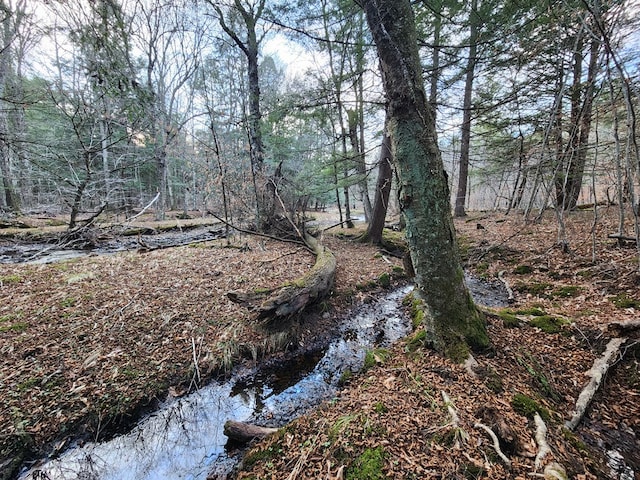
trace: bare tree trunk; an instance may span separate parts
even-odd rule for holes
[[[377,245],[382,244],[382,237],[391,189],[392,179],[392,164],[390,138],[386,132],[386,127],[381,149],[378,164],[378,175],[372,216],[362,240]]]
[[[438,11],[434,12],[435,18],[433,37],[432,58],[432,69],[429,78],[430,93],[429,94],[429,103],[432,109],[432,115],[435,122],[437,115],[437,103],[438,83],[440,76],[440,41],[442,25],[442,17],[441,12],[442,6],[440,2],[435,2],[439,8]]]
[[[344,198],[345,214],[345,222],[346,228],[354,228],[354,224],[351,215],[350,197],[349,186],[345,185],[343,189]],[[346,170],[344,173],[345,180],[347,181],[348,176],[348,172]]]
[[[359,113],[350,109],[348,112],[349,132],[349,137],[353,154],[353,159],[356,171],[359,177],[358,182],[358,186],[363,205],[366,222],[370,222],[372,209],[368,191],[367,174],[365,160],[363,139],[358,134],[358,127],[362,124]]]
[[[466,215],[465,208],[467,194],[470,147],[472,99],[477,52],[478,28],[477,0],[472,0],[471,5],[471,10],[469,16],[470,23],[469,54],[467,65],[463,105],[463,120],[461,130],[461,150],[457,192],[455,206],[455,217],[462,217]]]
[[[3,100],[12,98],[10,87],[11,82],[10,78],[13,74],[12,67],[12,38],[15,33],[12,21],[13,13],[3,2],[0,14],[3,18],[0,23],[2,42],[0,53],[0,173],[2,177],[2,186],[4,193],[4,202],[8,210],[18,213],[20,209],[19,200],[14,184],[11,166],[12,149],[11,147],[9,113],[14,107]]]
[[[14,187],[12,179],[13,178],[9,161],[10,157],[10,150],[4,138],[0,138],[0,173],[2,176],[2,186],[4,193],[3,199],[5,205],[8,210],[16,213],[20,211],[20,204],[19,199]],[[0,127],[1,129],[4,122],[0,119]]]
[[[599,70],[598,64],[600,48],[600,39],[593,37],[590,46],[590,57],[583,102],[580,109],[579,132],[577,147],[575,154],[575,162],[572,162],[568,174],[566,194],[567,195],[566,208],[570,210],[575,208],[581,191],[589,141],[589,137],[591,130],[592,114],[596,76]]]
[[[613,133],[615,148],[615,154],[614,158],[615,162],[617,198],[618,200],[618,229],[617,234],[623,237],[626,233],[625,224],[624,187],[621,145],[619,130],[619,122],[614,89],[613,80],[611,73],[611,69],[607,60],[607,79],[609,84],[610,104],[613,115]]]
[[[524,149],[524,136],[520,130],[519,139],[518,168],[512,192],[505,215],[508,215],[513,208],[517,208],[521,203],[527,180],[527,173],[526,169],[527,163],[527,158]]]

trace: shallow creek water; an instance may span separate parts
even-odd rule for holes
[[[83,249],[63,248],[55,244],[12,241],[5,241],[0,244],[0,264],[15,263],[29,263],[36,264],[53,263],[93,255],[101,255],[119,252],[135,250],[144,246],[151,248],[163,248],[218,239],[224,236],[224,228],[217,225],[207,225],[154,233],[147,233],[136,236],[117,236],[112,239],[101,241],[97,247]]]
[[[226,420],[244,421],[269,426],[281,426],[336,395],[340,378],[346,370],[357,371],[362,367],[366,351],[377,346],[384,347],[406,336],[411,330],[410,320],[401,309],[401,300],[413,287],[407,286],[387,294],[380,299],[356,310],[346,317],[338,335],[324,350],[305,353],[277,366],[259,367],[249,372],[238,372],[229,380],[221,383],[215,382],[187,396],[167,402],[158,411],[139,422],[129,433],[105,442],[91,443],[69,449],[58,458],[44,462],[21,475],[20,479],[102,479],[106,480],[181,479],[205,479],[210,473],[224,474],[234,467],[239,459],[227,455],[225,448],[227,439],[222,430]],[[491,305],[504,304],[506,296],[498,288],[468,277],[468,283],[478,302]]]

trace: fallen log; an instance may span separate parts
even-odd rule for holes
[[[299,313],[309,305],[323,298],[332,289],[336,266],[336,260],[332,252],[308,234],[304,239],[316,256],[316,261],[313,267],[303,276],[274,290],[261,293],[248,294],[241,292],[229,292],[227,295],[230,300],[243,305],[255,313],[258,320],[265,320],[265,326],[270,326],[289,318]]]
[[[224,434],[230,439],[240,443],[247,443],[255,439],[260,439],[277,432],[278,428],[272,428],[259,426],[247,423],[228,420],[224,425]]]
[[[593,365],[586,375],[590,377],[590,380],[579,395],[576,404],[574,414],[570,421],[566,422],[565,425],[569,430],[574,430],[582,419],[588,407],[607,373],[612,361],[617,355],[626,338],[613,338],[608,343],[603,355],[595,360]]]
[[[636,237],[628,236],[618,233],[614,234],[609,234],[607,237],[611,239],[616,239],[618,242],[620,244],[624,242],[628,242],[637,243],[637,239]]]
[[[637,334],[640,330],[640,320],[626,320],[628,321],[612,322],[607,325],[607,329],[612,332],[618,335],[628,335],[633,333]]]
[[[0,229],[6,229],[11,228],[24,229],[33,228],[33,227],[21,221],[15,220],[0,220]]]

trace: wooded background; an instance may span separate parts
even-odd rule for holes
[[[152,202],[158,219],[168,210],[211,212],[232,219],[248,219],[259,213],[267,192],[276,191],[277,207],[293,211],[337,204],[341,220],[349,221],[354,203],[370,218],[383,130],[385,100],[376,55],[362,10],[353,0],[316,0],[301,2],[254,0],[197,1],[125,0],[67,1],[7,0],[0,2],[2,28],[0,56],[0,208],[5,216],[21,213],[63,213],[69,215],[69,225],[102,209],[131,215]],[[445,1],[413,1],[424,73],[457,216],[469,209],[516,209],[527,215],[549,205],[562,211],[599,202],[633,205],[637,219],[639,158],[637,140],[639,13],[638,2],[590,0],[511,2],[493,0]]]

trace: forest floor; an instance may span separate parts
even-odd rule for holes
[[[597,225],[592,231],[593,213],[581,211],[566,216],[567,245],[558,247],[556,218],[549,212],[538,222],[526,222],[518,215],[474,214],[456,222],[463,259],[471,271],[490,280],[501,274],[514,291],[515,301],[508,309],[486,310],[492,349],[474,354],[478,363],[474,374],[423,347],[419,330],[386,352],[377,352],[375,365],[353,377],[334,400],[252,447],[237,478],[281,479],[476,478],[529,478],[543,469],[535,467],[536,444],[533,411],[538,410],[546,421],[550,451],[541,466],[557,461],[575,479],[607,478],[634,479],[629,469],[613,472],[618,466],[605,455],[621,455],[640,479],[640,349],[635,335],[625,345],[583,421],[573,434],[562,427],[571,418],[577,397],[588,379],[585,375],[612,336],[607,324],[639,318],[640,285],[636,245],[620,245],[606,236],[616,232],[616,208],[601,209]],[[309,269],[314,260],[302,247],[249,236],[205,242],[176,248],[85,257],[53,264],[0,264],[0,473],[24,458],[63,450],[72,438],[102,438],[130,425],[133,420],[169,395],[180,396],[240,362],[313,341],[331,319],[380,293],[380,275],[396,272],[399,260],[347,238],[352,231],[334,229],[322,239],[338,258],[334,293],[289,337],[266,335],[243,308],[227,300],[227,291],[255,291],[293,280]],[[510,427],[511,444],[501,447],[510,460],[510,468],[498,457],[486,432],[475,424]]]
[[[522,217],[477,213],[456,221],[461,252],[470,272],[494,281],[500,272],[513,289],[515,301],[509,308],[489,310],[487,317],[492,349],[474,354],[478,364],[473,373],[422,347],[420,331],[376,358],[378,364],[356,375],[334,400],[256,445],[246,456],[237,478],[244,479],[448,479],[563,478],[580,479],[609,478],[631,480],[640,478],[640,351],[637,334],[626,342],[587,413],[574,433],[563,427],[571,419],[578,396],[589,379],[586,374],[611,337],[607,324],[637,319],[640,311],[640,283],[636,245],[620,245],[606,236],[616,232],[617,208],[601,209],[596,227],[592,231],[593,211],[580,211],[565,216],[567,241],[561,249],[555,216],[549,211],[537,222],[525,222]],[[545,421],[550,452],[536,466],[536,428],[532,418],[537,409]],[[509,466],[495,453],[493,441],[478,423],[485,424],[502,434],[501,449],[510,462]],[[622,455],[627,465],[614,461]]]

